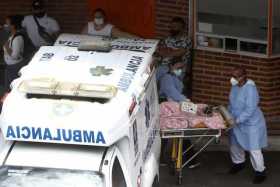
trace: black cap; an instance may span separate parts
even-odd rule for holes
[[[44,5],[44,1],[42,0],[34,0],[32,4],[33,9],[43,9],[45,4]]]

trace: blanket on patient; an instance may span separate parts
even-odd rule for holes
[[[223,118],[220,113],[216,112],[215,112],[210,116],[205,115],[203,111],[207,105],[205,104],[197,104],[197,114],[189,113],[180,110],[180,104],[176,102],[164,102],[160,104],[160,123],[161,129],[175,129],[196,128],[203,128],[218,129],[222,129],[226,128]]]

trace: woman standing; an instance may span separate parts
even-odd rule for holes
[[[24,59],[24,38],[22,34],[20,34],[21,28],[21,24],[23,17],[18,15],[14,15],[16,16],[8,16],[6,19],[6,24],[7,24],[11,34],[9,38],[3,47],[4,53],[4,59],[7,66],[6,65],[5,74],[5,91],[9,91],[10,90],[9,86],[14,79],[18,77],[18,72],[23,65],[22,63]]]

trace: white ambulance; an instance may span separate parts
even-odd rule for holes
[[[36,54],[29,64],[21,70],[21,77],[12,82],[12,90],[3,103],[0,121],[1,128],[0,135],[0,187],[125,187],[154,187],[159,185],[159,162],[160,148],[159,123],[159,113],[157,92],[152,55],[156,48],[158,42],[154,40],[135,40],[119,39],[110,42],[115,45],[110,53],[105,53],[90,51],[79,51],[75,45],[71,47],[65,45],[61,41],[68,38],[68,42],[81,42],[81,38],[89,38],[88,36],[68,35],[62,35],[58,40],[56,46],[42,47]]]

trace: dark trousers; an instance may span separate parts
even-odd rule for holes
[[[10,85],[13,80],[17,78],[18,78],[18,73],[22,66],[22,63],[16,63],[18,64],[11,65],[7,65],[5,69],[5,79],[4,90],[5,92],[9,92],[10,90]]]

